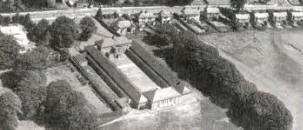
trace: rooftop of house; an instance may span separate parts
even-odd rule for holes
[[[206,12],[209,13],[220,13],[220,10],[218,8],[214,7],[208,7],[207,9],[206,7]]]
[[[185,8],[183,8],[181,12],[182,13],[186,15],[200,15],[200,13],[201,11],[197,9]]]
[[[161,10],[159,13],[160,16],[163,17],[169,17],[173,14],[170,12],[165,10]]]
[[[152,13],[147,11],[146,11],[142,11],[138,14],[139,18],[154,18],[157,16]]]
[[[299,17],[303,17],[303,12],[292,12],[292,14],[291,12],[292,16]]]
[[[245,14],[241,13],[242,14],[237,14],[235,15],[237,19],[249,19],[250,17],[250,15],[249,14]]]
[[[112,23],[111,27],[116,28],[127,28],[133,26],[132,22],[129,20],[127,20],[123,18],[119,18],[119,19]]]
[[[256,13],[254,14],[255,18],[265,18],[269,17],[269,14],[267,13]]]
[[[276,17],[287,17],[287,13],[285,12],[273,12],[273,16]]]

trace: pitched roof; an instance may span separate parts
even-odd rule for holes
[[[275,17],[287,17],[287,13],[285,12],[274,12],[273,15]]]
[[[159,14],[161,15],[159,16],[167,16],[165,17],[169,16],[168,17],[172,15],[172,13],[168,11],[164,10],[161,10]]]
[[[168,88],[163,88],[154,90],[144,93],[144,94],[149,101],[151,102],[155,102],[168,99],[176,97],[181,96],[181,94],[177,92],[174,88],[170,87],[166,87]]]
[[[183,8],[181,12],[184,14],[200,14],[200,10],[196,9],[187,8]]]
[[[236,14],[236,18],[239,19],[249,19],[250,18],[249,14]]]
[[[253,15],[257,18],[265,18],[269,17],[268,13],[256,13]]]
[[[219,9],[214,7],[208,7],[207,9],[206,7],[206,12],[209,13],[220,13]]]
[[[145,17],[143,18],[150,17],[156,17],[153,13],[146,11],[142,11],[138,14],[140,18],[141,17]]]
[[[292,14],[291,12],[292,16],[299,17],[303,17],[303,12],[292,12]]]

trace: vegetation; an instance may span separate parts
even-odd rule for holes
[[[28,34],[28,36],[30,40],[35,42],[37,44],[35,45],[42,46],[40,45],[44,46],[47,46],[49,43],[50,37],[51,39],[49,29],[50,24],[49,26],[49,21],[45,19],[43,19],[39,21],[37,25],[33,27],[33,28]]]
[[[16,57],[17,57],[19,52],[21,48],[21,46],[16,42],[12,36],[8,36],[6,35],[0,34],[0,69],[7,69],[12,67],[15,63]]]
[[[231,7],[232,7],[238,11],[242,10],[247,2],[247,0],[232,0],[230,1]]]
[[[81,34],[80,35],[80,40],[85,41],[86,41],[91,37],[93,32],[95,32],[97,27],[96,26],[94,22],[90,17],[87,16],[83,18],[80,22],[80,27],[82,30]]]
[[[0,94],[0,129],[5,130],[15,130],[18,124],[18,118],[17,114],[21,112],[21,102],[17,95],[16,95],[11,91],[7,89],[1,88],[0,87],[0,91],[4,92]]]
[[[47,91],[47,96],[45,106],[46,104],[45,115],[46,113],[47,122],[58,127],[63,129],[84,130],[95,130],[97,126],[97,118],[96,114],[89,109],[89,106],[87,102],[82,94],[76,91],[72,90],[71,86],[65,81],[63,80],[58,80],[60,81],[53,82],[48,86]]]
[[[46,69],[49,65],[50,63],[48,59],[50,52],[49,48],[41,46],[40,46],[31,51],[29,51],[24,54],[18,56],[16,60],[15,69],[16,70],[41,70]]]
[[[42,104],[45,99],[46,95],[46,92],[45,87],[40,86],[45,83],[45,81],[42,81],[44,76],[45,77],[44,73],[39,72],[35,71],[27,71],[26,74],[18,82],[14,90],[16,93],[20,98],[22,102],[22,113],[23,111],[22,117],[25,119],[30,119],[34,117],[34,116],[38,114],[38,112],[43,111],[44,108]]]
[[[242,75],[232,63],[220,56],[218,50],[212,46],[201,42],[197,36],[190,32],[186,32],[181,34],[176,33],[172,33],[169,35],[168,41],[174,45],[171,51],[166,53],[166,57],[171,66],[184,78],[188,80],[206,95],[210,96],[212,101],[223,107],[229,108],[229,115],[232,119],[233,122],[241,126],[245,129],[261,129],[259,130],[283,129],[288,130],[292,124],[292,118],[291,114],[281,101],[278,100],[275,96],[258,92],[256,86],[248,81],[246,81]]]
[[[95,16],[95,17],[98,21],[102,21],[103,19],[103,13],[101,9],[102,8],[99,8]]]
[[[229,113],[240,121],[240,123],[245,125],[245,128],[248,128],[262,130],[291,130],[292,128],[292,123],[293,119],[291,114],[290,112],[279,99],[272,95],[268,93],[259,92],[255,92],[247,97],[245,101],[239,102],[235,102],[229,112]]]
[[[62,17],[59,17],[54,21],[50,27],[51,41],[50,41],[52,46],[58,49],[63,48],[70,48],[73,44],[75,39],[77,39],[78,35],[77,27],[76,26],[75,22],[71,19],[65,16],[60,16]]]

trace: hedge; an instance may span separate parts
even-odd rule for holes
[[[149,67],[153,69],[153,71],[157,73],[160,77],[166,81],[168,85],[172,86],[176,86],[176,85],[180,84],[181,81],[179,80],[177,76],[174,75],[171,70],[169,70],[166,66],[162,64],[151,54],[146,51],[137,41],[133,41],[132,47],[130,49],[146,63]]]
[[[142,59],[131,50],[130,49],[126,51],[127,56],[133,61],[136,62],[134,63],[140,67],[138,68],[141,68],[144,72],[146,74],[155,82],[160,86],[163,87],[167,87],[169,86],[164,79],[161,78],[150,66],[143,61],[143,59]]]

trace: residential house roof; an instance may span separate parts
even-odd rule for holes
[[[220,13],[219,9],[214,7],[208,7],[207,9],[206,7],[206,12],[209,13]]]
[[[236,18],[239,19],[249,19],[250,18],[249,14],[236,14]]]
[[[291,12],[292,16],[297,17],[303,17],[303,12],[292,12],[292,14]]]
[[[196,9],[187,8],[183,8],[181,12],[186,15],[200,15],[200,10]]]
[[[152,13],[147,11],[146,11],[142,11],[138,14],[139,18],[154,18],[157,16]]]
[[[169,17],[173,14],[170,12],[165,10],[161,10],[159,14],[161,17]]]
[[[274,12],[273,15],[275,17],[287,17],[287,13],[285,12]]]
[[[269,14],[267,13],[256,13],[254,14],[255,18],[268,18],[269,16]]]

